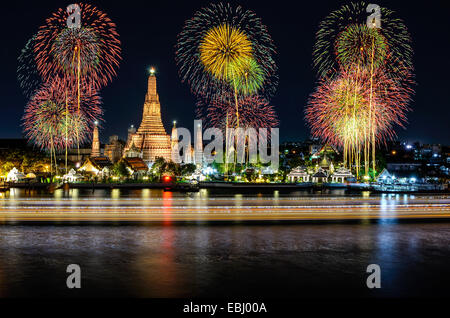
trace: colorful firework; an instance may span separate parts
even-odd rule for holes
[[[381,143],[395,136],[394,125],[402,126],[406,121],[406,113],[409,109],[407,104],[410,102],[411,90],[408,86],[399,85],[385,74],[382,69],[372,75],[375,80],[371,88],[370,82],[371,74],[367,71],[349,69],[340,73],[337,78],[330,80],[322,80],[316,91],[311,96],[306,112],[306,118],[314,137],[320,137],[323,141],[344,149],[344,160],[348,163],[354,162],[358,157],[360,151],[365,151],[364,157],[367,161],[368,152],[372,142]]]
[[[205,70],[217,79],[220,80],[229,82],[233,77],[229,78],[235,73],[228,70],[233,65],[233,70],[240,72],[242,66],[250,59],[252,59],[252,45],[247,36],[240,30],[227,24],[223,24],[212,28],[207,32],[199,46],[200,60]]]
[[[393,12],[385,8],[380,8],[380,25],[373,20],[373,28],[367,25],[367,4],[361,2],[343,6],[329,15],[321,23],[313,53],[314,65],[321,80],[321,85],[311,98],[306,117],[311,126],[313,135],[320,137],[324,140],[343,148],[344,160],[350,167],[355,163],[357,177],[359,172],[360,158],[363,151],[365,175],[369,176],[370,153],[372,156],[372,172],[376,174],[376,145],[381,141],[393,136],[395,124],[402,125],[406,118],[404,114],[413,92],[411,88],[413,74],[411,40],[410,36],[402,20],[395,18]]]
[[[78,100],[71,93],[75,89],[63,81],[56,80],[51,83],[43,85],[30,100],[25,109],[25,113],[23,117],[24,132],[29,140],[41,148],[52,151],[59,151],[65,148],[71,148],[77,144],[87,141],[91,134],[92,128],[92,123],[99,120],[102,113],[100,106],[100,98],[96,93],[88,90],[83,90],[83,95],[81,99],[82,111],[78,113],[77,106]]]
[[[388,48],[387,41],[381,33],[375,28],[368,28],[366,24],[350,24],[337,37],[335,45],[335,53],[337,62],[342,66],[355,65],[364,69],[368,69],[373,65],[374,68],[382,67],[387,57]]]
[[[376,67],[383,65],[387,73],[394,78],[400,78],[404,73],[409,73],[413,70],[412,57],[411,38],[403,21],[395,16],[394,12],[386,8],[381,8],[381,28],[368,28],[367,23],[367,3],[361,2],[345,5],[328,15],[320,24],[316,37],[316,41],[313,51],[313,61],[318,74],[319,78],[334,77],[339,71],[340,67],[347,67],[355,64],[363,68],[372,64]]]
[[[237,67],[232,62],[229,66],[228,72],[230,73],[230,80],[237,93],[241,95],[251,95],[256,94],[263,87],[264,83],[264,75],[263,71],[259,65],[254,59],[248,59],[241,65]]]
[[[37,68],[46,82],[56,76],[69,77],[97,89],[107,84],[116,74],[121,58],[121,51],[119,37],[115,25],[105,13],[88,4],[80,4],[81,12],[81,28],[67,28],[67,21],[69,14],[66,10],[61,8],[46,20],[46,24],[41,27],[37,35],[34,50],[36,57]]]
[[[213,100],[239,89],[241,94],[254,93],[262,94],[267,97],[274,93],[277,80],[276,74],[277,68],[273,58],[275,47],[266,27],[254,13],[239,6],[235,8],[229,4],[213,3],[195,13],[194,17],[186,22],[183,31],[179,34],[176,55],[176,61],[179,67],[182,80],[189,83],[194,94],[207,99]],[[249,74],[249,70],[254,73],[246,78],[245,85],[242,85],[245,74]],[[236,87],[238,81],[241,85]],[[253,79],[256,83],[250,83]]]

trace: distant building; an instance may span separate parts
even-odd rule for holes
[[[326,171],[325,171],[321,168],[319,168],[312,176],[312,182],[315,183],[324,183],[328,182],[328,175]]]
[[[26,175],[22,173],[16,168],[15,167],[8,172],[6,181],[9,182],[21,182],[26,180]]]
[[[119,139],[118,135],[114,135],[109,137],[109,143],[105,145],[104,154],[107,158],[108,157],[111,162],[114,163],[118,162],[122,157],[124,152],[125,142]]]
[[[287,176],[289,182],[309,182],[310,180],[310,176],[307,171],[305,167],[295,167]]]
[[[424,179],[421,179],[417,170],[399,170],[393,171],[388,169],[384,169],[377,177],[377,182],[380,184],[395,184],[422,183]]]
[[[127,157],[122,159],[131,175],[135,177],[141,177],[147,173],[148,169],[149,169],[147,164],[142,158],[136,157]]]
[[[174,121],[173,124],[171,135],[171,148],[173,152],[175,148],[176,149],[178,150],[179,142],[178,133],[176,125],[176,121]]]
[[[89,157],[78,170],[84,172],[89,173],[96,176],[104,177],[108,177],[110,174],[110,172],[112,165],[111,161],[106,157]]]
[[[387,164],[387,169],[390,171],[414,171],[419,170],[422,165],[421,163],[413,162],[390,162],[388,163]]]
[[[326,157],[334,159],[339,155],[339,151],[334,147],[332,145],[326,144],[322,146],[318,147],[320,148],[315,148],[314,146],[315,151],[313,152],[311,152],[311,158],[315,159],[318,158]]]
[[[69,162],[76,163],[81,163],[91,156],[92,151],[92,147],[89,147],[85,146],[79,149],[75,148],[76,149],[69,149],[67,158]],[[62,152],[57,155],[58,160],[62,161],[65,160],[65,152]]]
[[[124,151],[124,153],[123,157],[126,158],[138,158],[143,159],[143,151],[140,149],[136,147],[134,143],[132,143],[131,147],[127,150]]]
[[[340,168],[338,168],[331,176],[331,182],[342,183],[344,183],[350,181],[356,181],[355,177],[354,176],[349,169],[342,167]]]

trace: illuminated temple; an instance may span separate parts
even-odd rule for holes
[[[148,88],[143,108],[143,115],[141,124],[137,130],[131,127],[124,150],[124,157],[135,157],[136,151],[140,152],[143,160],[149,162],[154,162],[157,157],[162,157],[168,161],[171,160],[171,137],[166,131],[162,123],[161,114],[161,107],[157,90],[156,76],[153,71],[151,71],[148,80]]]

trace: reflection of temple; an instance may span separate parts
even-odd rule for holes
[[[141,151],[143,160],[149,162],[154,162],[157,157],[162,157],[168,161],[171,160],[171,140],[170,135],[168,135],[162,123],[161,116],[161,108],[159,100],[159,96],[157,92],[156,77],[152,72],[148,79],[148,90],[145,99],[143,110],[143,116],[141,124],[138,130],[130,130],[124,151],[126,155],[131,149],[133,153],[137,150]]]

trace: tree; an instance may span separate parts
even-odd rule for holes
[[[160,179],[162,175],[166,168],[166,164],[167,164],[164,158],[162,157],[156,157],[155,161],[152,167],[153,173],[156,174]]]
[[[129,176],[129,172],[125,163],[122,159],[115,164],[114,165],[112,169],[113,175],[118,176],[116,177],[124,178],[122,177],[128,178]]]
[[[165,168],[165,172],[169,173],[170,174],[175,176],[179,176],[181,173],[181,167],[180,165],[175,163],[171,161],[170,161],[166,163]]]
[[[8,173],[11,169],[15,167],[24,173],[33,172],[42,172],[46,171],[46,167],[50,165],[50,161],[43,152],[30,148],[26,148],[24,149],[7,149],[0,151],[0,173],[4,174]]]
[[[189,163],[187,164],[181,165],[181,175],[183,176],[187,176],[193,174],[196,170],[196,165]]]

